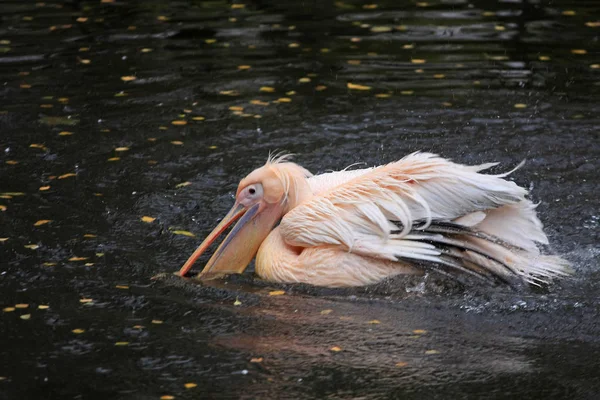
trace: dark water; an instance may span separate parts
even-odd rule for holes
[[[0,3],[0,307],[0,399],[159,399],[162,395],[178,398],[430,398],[562,398],[591,399],[600,397],[600,282],[599,255],[600,189],[600,9],[598,1],[382,1],[378,3],[289,1],[52,1],[40,2],[13,0]],[[336,290],[270,285],[248,273],[204,287],[159,273],[175,271],[231,205],[238,180],[277,149],[298,153],[295,160],[316,173],[360,162],[372,165],[397,159],[416,150],[434,151],[463,163],[501,161],[505,171],[527,157],[528,163],[514,177],[520,184],[530,187],[555,251],[573,262],[576,276],[539,290],[521,291],[453,283],[437,277],[399,279],[368,288]],[[273,290],[285,290],[284,296],[269,296]]]

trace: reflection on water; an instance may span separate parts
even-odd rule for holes
[[[599,8],[592,2],[484,1],[272,2],[176,1],[93,1],[3,2],[0,32],[0,75],[2,79],[0,114],[0,325],[4,341],[0,348],[0,398],[149,398],[172,397],[408,398],[593,398],[600,390],[596,377],[600,359],[598,283],[598,176]],[[339,169],[357,161],[375,165],[417,150],[434,151],[463,163],[501,161],[505,167],[529,160],[515,180],[531,189],[556,251],[574,262],[578,276],[542,290],[520,292],[450,283],[439,277],[397,279],[369,288],[338,290],[269,285],[248,274],[204,287],[167,276],[151,281],[157,273],[175,271],[230,205],[238,178],[262,163],[275,148],[297,153],[296,160],[314,172]]]

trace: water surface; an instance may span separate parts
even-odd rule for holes
[[[336,3],[299,1],[68,1],[26,2],[3,1],[0,30],[0,292],[0,398],[85,398],[159,399],[162,395],[178,398],[485,398],[596,398],[600,391],[599,182],[600,9],[593,1],[340,1]],[[505,171],[527,158],[527,163],[513,178],[530,189],[552,243],[548,250],[571,260],[577,275],[544,288],[518,291],[481,286],[478,282],[455,283],[438,276],[399,278],[373,287],[337,290],[264,283],[251,272],[203,287],[171,276],[231,205],[238,180],[263,162],[273,149],[297,153],[295,160],[316,174],[360,162],[370,166],[392,161],[416,150],[435,152],[463,163],[502,162],[496,171]]]

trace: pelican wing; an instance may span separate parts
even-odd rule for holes
[[[496,164],[466,166],[457,164],[429,153],[414,153],[399,161],[353,174],[346,173],[344,180],[332,173],[331,178],[335,183],[317,193],[311,200],[301,204],[285,215],[280,224],[281,233],[286,243],[298,247],[339,246],[347,251],[366,256],[397,261],[406,260],[423,265],[430,264],[506,278],[513,274],[521,276],[530,281],[560,273],[565,269],[565,263],[553,262],[546,258],[533,265],[529,258],[540,257],[535,242],[548,243],[530,200],[525,199],[527,191],[514,183],[503,179],[506,175],[486,175],[479,172]],[[321,189],[328,186],[321,177],[317,186]],[[496,225],[503,218],[510,218]]]

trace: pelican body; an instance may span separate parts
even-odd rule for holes
[[[265,165],[253,171],[239,183],[234,206],[179,270],[183,277],[198,258],[229,226],[238,221],[199,274],[199,279],[213,279],[227,274],[242,273],[256,255],[256,273],[265,280],[286,283],[300,282],[319,286],[338,287],[369,285],[399,274],[418,274],[431,268],[450,275],[469,274],[491,281],[541,283],[554,277],[569,274],[568,263],[559,257],[541,254],[538,245],[548,243],[532,202],[526,198],[527,190],[504,178],[509,174],[491,175],[480,173],[496,163],[473,166],[460,165],[430,153],[413,153],[398,161],[378,167],[332,172],[314,176],[303,167],[288,161],[288,156],[270,157]]]

